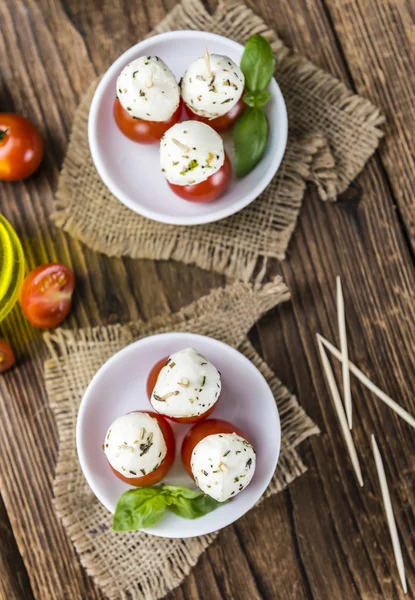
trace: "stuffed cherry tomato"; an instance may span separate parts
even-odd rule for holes
[[[122,132],[132,140],[141,143],[153,143],[159,141],[162,135],[180,119],[181,110],[180,97],[180,89],[172,72],[160,58],[153,56],[139,57],[127,65],[122,71],[117,80],[116,99],[113,110],[116,123]]]
[[[111,425],[108,430],[102,447],[111,468],[116,476],[128,484],[139,487],[151,486],[164,479],[174,463],[175,451],[175,440],[173,432],[167,421],[161,416],[153,412],[147,412],[135,411],[117,418]]]
[[[70,311],[73,291],[75,286],[75,278],[73,272],[66,266],[59,264],[47,264],[35,268],[24,280],[21,292],[20,300],[23,311],[26,317],[35,327],[44,328],[51,328],[56,326],[64,320]]]
[[[235,124],[240,115],[241,115],[246,107],[246,106],[241,97],[235,106],[225,114],[219,117],[213,118],[204,117],[195,113],[185,104],[184,107],[185,114],[188,119],[203,122],[209,125],[217,132],[223,132],[232,128]]]
[[[19,115],[12,113],[0,113],[0,180],[14,181],[24,179],[34,173],[41,163],[44,153],[44,145],[40,134],[36,127],[27,119]]]
[[[255,471],[256,461],[255,450],[244,433],[229,422],[217,419],[209,419],[195,425],[189,430],[184,439],[181,450],[182,461],[187,471],[202,491],[219,501],[225,501],[241,492],[251,481]]]
[[[14,353],[11,347],[4,340],[0,340],[0,373],[5,371],[12,367],[15,362],[15,358]]]
[[[186,348],[171,355],[164,364],[157,363],[149,375],[147,388],[152,406],[157,412],[174,421],[182,423],[193,423],[206,418],[213,410],[219,398],[221,390],[221,375],[214,365],[204,356],[193,348]]]
[[[209,55],[206,50],[204,57],[198,59],[189,66],[181,81],[181,92],[189,118],[203,121],[219,132],[231,128],[244,109],[244,104],[241,99],[244,91],[245,78],[239,66],[229,57],[215,54]]]
[[[172,190],[183,199],[195,202],[210,202],[222,195],[228,186],[231,178],[231,164],[225,153],[222,138],[209,126],[204,123],[193,121],[185,121],[177,124],[167,131],[161,140],[160,149],[160,156],[161,168]]]

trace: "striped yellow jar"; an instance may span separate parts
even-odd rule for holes
[[[8,221],[0,214],[0,323],[13,307],[19,295],[20,289],[24,276],[24,256],[21,244],[14,230]]]

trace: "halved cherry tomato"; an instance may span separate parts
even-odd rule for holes
[[[232,128],[246,107],[246,106],[241,97],[232,109],[223,115],[219,117],[212,119],[198,115],[192,111],[190,107],[184,104],[184,108],[187,119],[199,121],[206,123],[218,132],[222,132]]]
[[[180,101],[178,108],[168,120],[160,122],[142,120],[132,117],[122,106],[117,97],[114,103],[113,111],[115,120],[122,133],[132,140],[139,143],[148,144],[159,142],[162,136],[166,131],[180,120],[182,109],[182,101]]]
[[[70,311],[73,291],[75,286],[75,278],[73,272],[66,266],[59,264],[46,264],[35,268],[25,279],[23,283],[20,300],[25,317],[36,327],[43,328],[50,328],[54,327],[63,321]]]
[[[42,160],[44,153],[44,144],[39,132],[35,126],[27,119],[22,116],[12,113],[0,113],[0,180],[14,181],[24,179],[33,174]]]
[[[181,452],[181,457],[184,467],[191,477],[194,477],[191,469],[191,459],[193,451],[196,446],[201,440],[210,435],[235,433],[248,441],[249,439],[244,432],[227,421],[218,419],[210,419],[194,425],[187,433],[182,443]]]
[[[166,456],[156,470],[149,473],[141,477],[133,478],[127,478],[110,465],[111,469],[118,478],[131,485],[139,487],[144,487],[154,485],[164,479],[173,465],[175,457],[175,439],[173,431],[166,419],[157,413],[148,411],[134,411],[137,412],[144,412],[157,420],[163,434],[167,449]]]
[[[146,387],[148,397],[150,401],[159,375],[161,370],[167,363],[168,357],[165,357],[157,362],[153,367],[148,375]],[[204,419],[210,415],[216,407],[218,400],[209,409],[200,415],[191,417],[172,417],[168,415],[162,415],[166,418],[175,422],[183,424],[188,424],[195,423]]]
[[[0,340],[0,373],[1,373],[9,369],[15,362],[15,358],[14,353],[11,347],[4,340]]]
[[[191,202],[210,202],[217,199],[225,191],[229,184],[232,173],[231,163],[226,153],[224,163],[221,168],[207,179],[197,184],[181,186],[179,185],[168,183],[173,192],[180,197]]]

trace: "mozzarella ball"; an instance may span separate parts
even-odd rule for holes
[[[221,377],[219,372],[207,358],[192,348],[187,348],[171,355],[167,363],[161,370],[151,397],[151,404],[158,412],[167,416],[177,418],[187,418],[201,415],[211,408],[219,398],[221,387]]]
[[[126,478],[135,478],[143,476],[155,470],[165,458],[167,452],[167,448],[162,431],[156,419],[147,413],[139,412],[131,412],[116,419],[111,425],[105,437],[103,449],[111,466]]]
[[[219,134],[206,124],[196,121],[184,121],[176,124],[167,131],[161,139],[160,146],[160,162],[162,171],[170,183],[178,185],[190,185],[202,182],[219,170],[224,163],[225,155],[223,141]]]
[[[250,443],[235,433],[230,434],[218,434],[208,435],[195,446],[191,459],[191,469],[196,482],[199,488],[208,495],[221,502],[233,497],[242,491],[251,481],[255,471],[256,461],[255,451]]]
[[[243,73],[237,64],[228,57],[215,54],[211,54],[209,58],[211,73],[208,72],[205,58],[200,58],[191,64],[184,75],[181,84],[181,91],[184,102],[193,112],[201,116],[213,119],[223,115],[233,108],[243,94],[245,81]]]
[[[123,69],[118,78],[116,94],[122,106],[132,117],[143,120],[160,122],[168,120],[178,108],[180,100],[180,90],[174,75],[164,62],[159,57],[145,56],[134,60]]]

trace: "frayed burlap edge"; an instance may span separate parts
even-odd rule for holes
[[[295,449],[306,438],[320,432],[298,404],[296,398],[287,390],[257,353],[246,337],[248,330],[262,314],[289,297],[288,291],[280,277],[272,282],[263,286],[236,283],[226,288],[219,288],[175,314],[163,315],[147,323],[142,322],[84,329],[77,332],[59,329],[44,336],[50,357],[45,364],[45,381],[50,404],[55,416],[59,435],[59,453],[54,484],[55,508],[76,548],[82,564],[107,596],[112,599],[153,600],[160,598],[180,584],[218,533],[197,538],[168,540],[154,537],[138,532],[121,535],[111,531],[111,518],[89,489],[80,469],[76,454],[75,433],[77,410],[86,384],[97,369],[111,355],[134,340],[150,334],[173,330],[190,331],[211,335],[234,345],[255,364],[267,380],[278,404],[282,430],[281,454],[276,472],[264,497],[277,493],[307,470]]]
[[[253,33],[260,33],[269,39],[276,57],[276,76],[283,90],[288,106],[295,105],[304,85],[308,96],[315,97],[315,106],[323,101],[333,104],[326,110],[331,120],[327,123],[320,123],[317,131],[309,132],[312,115],[308,109],[303,113],[294,109],[294,118],[290,120],[290,135],[286,154],[277,177],[264,193],[272,195],[276,206],[267,230],[260,226],[252,244],[243,233],[243,222],[237,214],[222,222],[201,226],[195,229],[206,233],[202,241],[199,235],[190,236],[187,228],[164,225],[142,229],[139,236],[130,235],[111,226],[94,228],[83,219],[76,216],[73,183],[89,152],[86,132],[89,104],[98,80],[94,82],[77,111],[66,158],[59,181],[55,205],[51,217],[55,224],[94,249],[112,256],[128,255],[137,258],[164,260],[172,259],[216,271],[230,277],[250,281],[254,275],[258,281],[265,275],[268,258],[284,259],[287,247],[296,224],[307,182],[314,182],[323,200],[334,200],[358,174],[374,151],[382,134],[379,128],[384,119],[377,109],[368,101],[352,93],[346,86],[329,74],[318,69],[305,58],[291,53],[266,24],[247,7],[236,2],[220,2],[215,13],[210,15],[199,0],[182,0],[149,35],[175,29],[200,29],[211,30],[243,40]],[[351,148],[346,147],[341,136],[335,145],[329,141],[333,123],[338,124],[341,113],[348,116],[348,122],[366,134],[359,137],[359,144]],[[119,203],[120,223],[126,221],[129,210]],[[235,235],[240,226],[238,239],[229,234],[230,228]]]

